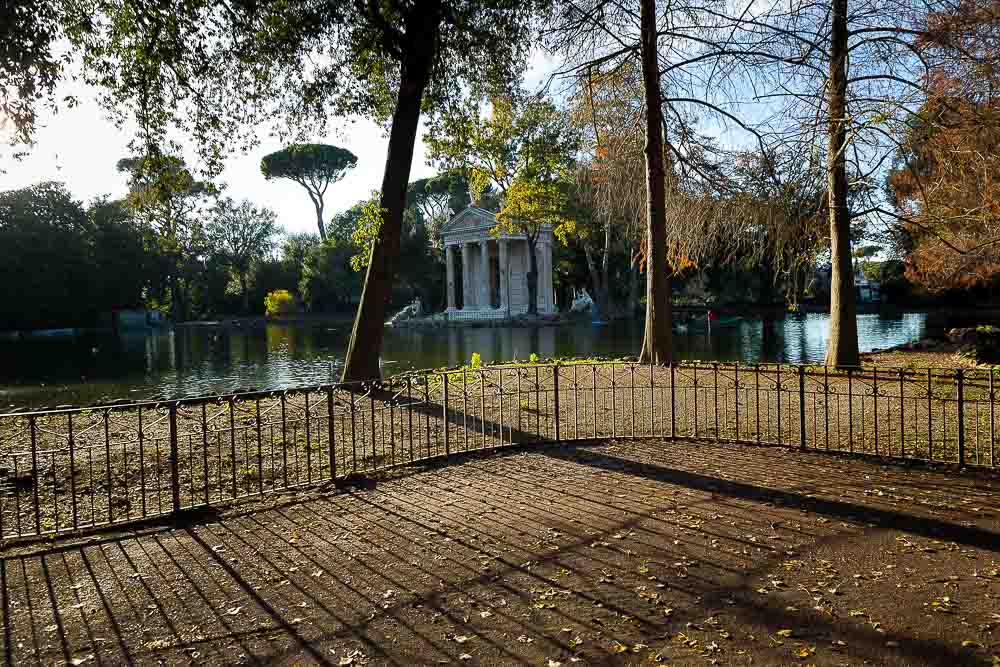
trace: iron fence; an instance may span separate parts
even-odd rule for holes
[[[132,522],[464,452],[541,442],[648,437],[704,439],[943,462],[996,468],[996,407],[993,370],[861,368],[842,370],[818,366],[753,365],[690,363],[659,367],[627,362],[567,363],[413,372],[375,384],[335,384],[290,390],[0,415],[0,540]]]

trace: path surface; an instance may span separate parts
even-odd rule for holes
[[[771,448],[664,441],[611,442],[582,446],[555,446],[458,461],[435,469],[409,470],[366,486],[276,499],[272,505],[243,506],[188,527],[150,528],[139,534],[98,535],[82,542],[50,542],[7,551],[2,561],[4,656],[8,664],[186,663],[369,664],[638,664],[656,660],[675,665],[991,664],[1000,653],[1000,480]]]

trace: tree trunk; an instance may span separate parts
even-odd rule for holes
[[[532,235],[527,235],[527,240],[529,260],[529,269],[526,276],[528,291],[528,308],[527,313],[534,316],[538,311],[537,303],[538,295],[538,265],[536,253],[536,244],[535,239]]]
[[[847,57],[848,53],[847,0],[833,0],[829,92],[829,142],[827,165],[831,252],[831,306],[829,339],[825,361],[826,365],[841,367],[859,365],[854,279],[852,268],[846,163],[847,133]]]
[[[662,365],[672,362],[671,281],[666,259],[665,218],[665,188],[664,149],[662,127],[662,108],[659,78],[655,5],[655,0],[641,0],[641,56],[646,115],[646,143],[645,148],[647,199],[647,297],[644,339],[640,356],[640,362]]]
[[[406,202],[406,193],[417,132],[423,94],[429,80],[438,44],[440,25],[440,6],[438,2],[428,2],[409,14],[406,21],[406,38],[396,109],[393,115],[381,194],[381,205],[385,210],[383,223],[371,250],[366,276],[346,357],[343,378],[344,382],[369,380],[381,377],[379,363],[384,333],[385,316],[400,248],[402,215]]]
[[[317,222],[319,234],[321,242],[326,240],[325,223],[323,218],[324,204],[321,197],[314,197],[313,202],[317,217]]]

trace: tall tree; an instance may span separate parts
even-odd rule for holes
[[[495,187],[501,200],[496,233],[507,232],[523,234],[527,240],[529,264],[527,276],[529,314],[537,313],[538,281],[536,243],[543,228],[554,229],[569,219],[568,181],[579,143],[579,136],[569,123],[567,116],[546,99],[519,91],[492,96],[489,115],[481,115],[478,100],[473,100],[443,116],[430,126],[426,139],[431,159],[448,169],[460,170],[466,173],[476,201],[488,187]]]
[[[324,197],[330,185],[337,182],[357,165],[357,157],[347,149],[325,144],[293,144],[283,149],[265,156],[261,162],[261,170],[266,179],[287,179],[299,184],[306,190],[314,206],[320,239],[326,241],[326,233],[324,215]]]
[[[887,179],[887,192],[898,226],[897,244],[907,257],[907,277],[932,291],[993,285],[1000,276],[1000,4],[995,0],[976,0],[941,9],[928,15],[926,33],[918,40],[930,65],[926,74],[928,95],[918,112],[910,118],[896,156],[896,162]]]
[[[196,260],[200,246],[204,240],[203,226],[200,215],[208,205],[208,198],[217,192],[214,184],[196,179],[180,157],[152,151],[147,154],[118,160],[118,170],[128,175],[129,193],[125,200],[132,212],[155,232],[158,252],[164,263],[164,271],[169,293],[171,317],[173,321],[183,321],[187,315],[187,288],[197,271]]]
[[[645,156],[646,160],[647,252],[648,259],[647,302],[643,346],[639,357],[642,362],[661,364],[672,362],[672,311],[670,275],[666,257],[666,204],[662,104],[660,88],[657,36],[656,5],[655,0],[640,0],[640,54],[643,78],[646,113],[646,134]]]
[[[206,230],[209,241],[236,276],[240,286],[244,312],[249,314],[250,308],[249,302],[248,277],[253,262],[263,259],[274,246],[274,238],[279,232],[276,213],[268,208],[257,208],[248,200],[237,202],[227,197],[219,200],[211,210],[211,219]]]

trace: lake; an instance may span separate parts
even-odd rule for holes
[[[322,324],[270,324],[265,327],[226,330],[183,327],[126,334],[118,338],[95,335],[76,339],[0,342],[0,409],[91,403],[115,399],[183,397],[230,392],[239,389],[276,389],[329,382],[337,379],[350,333],[350,323]],[[585,323],[554,327],[526,328],[387,329],[384,348],[385,372],[390,374],[413,368],[452,366],[467,362],[477,351],[485,362],[525,359],[533,352],[544,358],[563,356],[625,356],[638,354],[642,343],[643,321],[614,321],[602,327]],[[767,335],[760,320],[745,320],[736,327],[674,334],[676,359],[758,362],[821,362],[825,352],[829,315],[820,313],[789,315],[770,323]],[[921,338],[931,326],[926,313],[859,314],[858,323],[861,350],[882,349]]]

